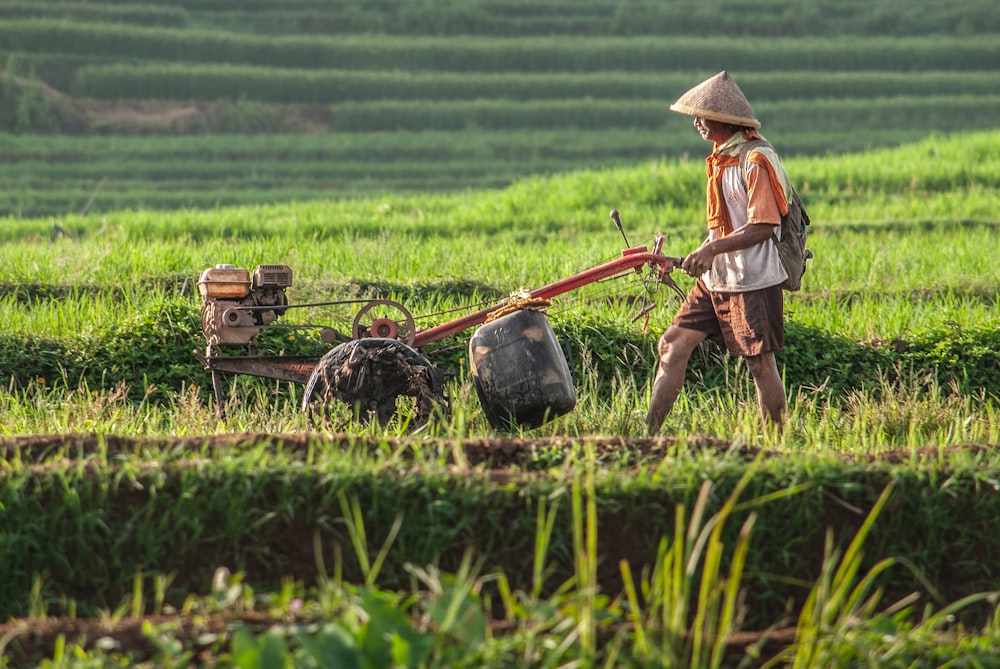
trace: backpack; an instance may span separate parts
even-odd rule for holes
[[[798,291],[801,287],[801,281],[806,269],[806,261],[813,257],[813,253],[805,247],[810,219],[798,194],[793,188],[792,196],[788,204],[788,212],[781,217],[781,232],[780,239],[776,244],[781,262],[789,277],[779,286],[787,291]],[[740,168],[745,186],[747,156],[751,150],[760,146],[772,146],[765,140],[750,140],[740,145]]]

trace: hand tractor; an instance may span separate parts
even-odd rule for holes
[[[627,245],[620,257],[540,288],[520,291],[492,305],[426,329],[418,329],[410,312],[399,302],[382,299],[290,304],[286,291],[292,284],[293,269],[283,264],[260,265],[251,271],[223,263],[203,271],[197,284],[203,301],[201,324],[206,343],[205,351],[194,353],[210,372],[219,416],[226,416],[222,374],[240,374],[304,384],[302,411],[327,413],[333,401],[345,402],[361,420],[385,423],[397,412],[397,397],[408,396],[415,402],[411,425],[422,425],[438,411],[447,410],[443,373],[421,352],[425,346],[476,327],[468,345],[471,376],[485,415],[493,429],[510,431],[517,426],[532,428],[574,409],[576,398],[568,363],[544,312],[551,298],[595,282],[633,275],[650,284],[661,283],[684,295],[669,273],[684,260],[662,254],[663,235],[656,235],[652,248],[629,245],[616,209],[610,214]],[[349,335],[327,326],[295,326],[318,328],[321,341],[334,347],[322,356],[259,355],[256,337],[264,330],[280,326],[275,322],[296,308],[359,304]],[[633,321],[648,315],[655,305],[643,295],[641,309]]]

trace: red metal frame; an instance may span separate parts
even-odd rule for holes
[[[533,290],[528,293],[530,298],[546,299],[562,294],[599,280],[614,276],[629,270],[636,270],[647,265],[660,268],[661,271],[681,265],[683,259],[663,255],[657,252],[650,252],[644,245],[623,250],[622,257],[545,286]],[[491,313],[506,304],[502,302],[462,317],[416,333],[414,341],[414,348],[418,348],[485,322]]]

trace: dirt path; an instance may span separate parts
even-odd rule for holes
[[[33,91],[46,100],[57,117],[62,131],[72,134],[104,133],[110,130],[127,134],[170,134],[181,135],[208,131],[227,131],[232,121],[255,113],[242,110],[230,103],[220,102],[207,103],[170,100],[107,100],[74,98],[38,80],[31,80],[15,77],[14,85],[24,91]],[[322,133],[330,131],[325,109],[319,105],[270,105],[264,114],[273,122],[280,117],[281,132],[306,133]],[[0,71],[0,85],[4,85],[8,78]]]

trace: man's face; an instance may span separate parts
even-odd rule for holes
[[[703,139],[717,143],[721,143],[728,139],[733,133],[729,124],[700,117],[695,117],[694,121],[694,125]]]

